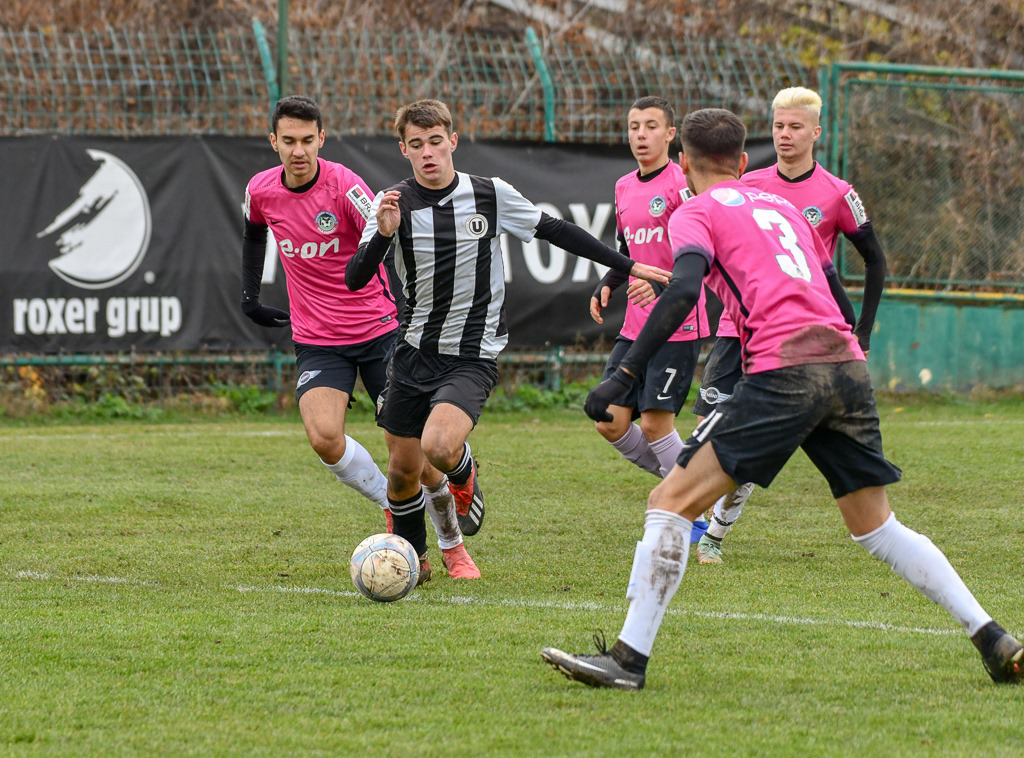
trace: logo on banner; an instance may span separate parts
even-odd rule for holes
[[[49,225],[37,234],[37,239],[56,235],[55,244],[60,256],[49,261],[49,266],[54,273],[66,282],[85,289],[101,289],[113,286],[125,280],[138,268],[149,246],[152,224],[149,202],[143,186],[136,175],[122,160],[104,151],[89,149],[86,153],[100,165],[93,175],[83,184],[75,201],[57,215]]]

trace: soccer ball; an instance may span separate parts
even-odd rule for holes
[[[367,537],[355,548],[350,561],[350,574],[353,584],[365,597],[378,602],[392,602],[405,597],[417,584],[419,576],[419,560],[416,551],[408,541],[398,535],[383,533]]]

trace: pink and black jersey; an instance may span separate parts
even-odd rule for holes
[[[675,255],[697,252],[707,257],[710,269],[705,281],[721,299],[729,316],[739,327],[745,373],[757,373],[794,365],[862,360],[864,355],[833,297],[823,270],[832,264],[826,248],[797,208],[785,198],[733,180],[717,184],[688,202],[671,217],[669,229]]]
[[[283,184],[283,169],[279,166],[255,175],[246,186],[245,216],[251,223],[268,225],[275,239],[286,278],[293,338],[297,343],[325,346],[358,344],[381,336],[397,328],[396,308],[385,286],[386,276],[382,266],[379,276],[358,292],[349,291],[344,282],[345,267],[357,249],[362,232],[370,215],[374,194],[359,176],[343,165],[319,158],[317,175],[311,186],[300,191],[292,191]]]
[[[851,185],[828,172],[816,162],[811,171],[795,179],[788,179],[779,173],[777,165],[751,171],[744,174],[739,181],[785,198],[797,208],[814,228],[824,245],[829,261],[833,261],[840,231],[851,236],[869,221],[861,200]],[[738,337],[735,326],[724,312],[717,334],[722,336]]]
[[[620,178],[615,185],[615,199],[617,232],[620,239],[625,241],[630,257],[635,261],[667,269],[672,269],[673,258],[668,229],[668,222],[673,213],[689,196],[685,177],[679,165],[671,161],[662,169],[642,177],[636,170]],[[686,341],[710,336],[703,289],[698,302],[681,327],[670,337],[668,341]],[[628,302],[620,335],[635,341],[657,301],[641,307]]]
[[[852,236],[869,220],[861,200],[851,185],[830,173],[816,163],[811,171],[791,181],[779,173],[777,165],[748,172],[741,177],[742,182],[785,198],[795,206],[815,229],[824,244],[830,260],[834,259],[839,232]]]

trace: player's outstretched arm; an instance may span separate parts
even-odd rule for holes
[[[536,228],[536,237],[547,241],[577,256],[589,259],[613,269],[639,278],[666,283],[670,277],[670,272],[644,264],[635,262],[604,244],[577,225],[562,219],[556,219],[542,212],[540,221]]]
[[[681,253],[676,259],[670,282],[654,307],[640,333],[614,373],[590,392],[584,407],[587,415],[596,421],[610,421],[611,417],[607,410],[609,404],[621,405],[636,381],[637,376],[655,353],[682,324],[698,301],[708,268],[707,259],[701,251],[694,250]]]
[[[242,254],[242,292],[241,307],[244,314],[258,325],[266,327],[284,327],[290,325],[290,317],[287,312],[261,303],[259,299],[261,287],[268,230],[267,224],[259,224],[246,220],[243,231]]]
[[[865,264],[865,279],[863,299],[860,317],[854,329],[855,334],[862,348],[866,353],[869,349],[870,337],[884,286],[887,270],[886,257],[870,222],[868,222],[852,235],[846,235],[863,259]]]

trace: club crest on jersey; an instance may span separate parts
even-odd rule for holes
[[[801,211],[803,215],[811,225],[816,227],[821,223],[823,216],[821,209],[815,206],[808,206]]]
[[[659,195],[651,198],[649,205],[649,211],[651,216],[656,217],[662,216],[668,206],[664,197]]]
[[[319,230],[326,234],[332,232],[337,226],[338,219],[336,215],[329,211],[323,210],[317,214],[315,221]]]
[[[712,198],[721,204],[726,206],[733,207],[739,206],[744,204],[745,200],[742,194],[734,188],[715,188],[710,193]]]
[[[489,226],[486,217],[481,214],[474,214],[466,220],[464,227],[467,233],[471,238],[478,239],[484,237],[487,233]]]

